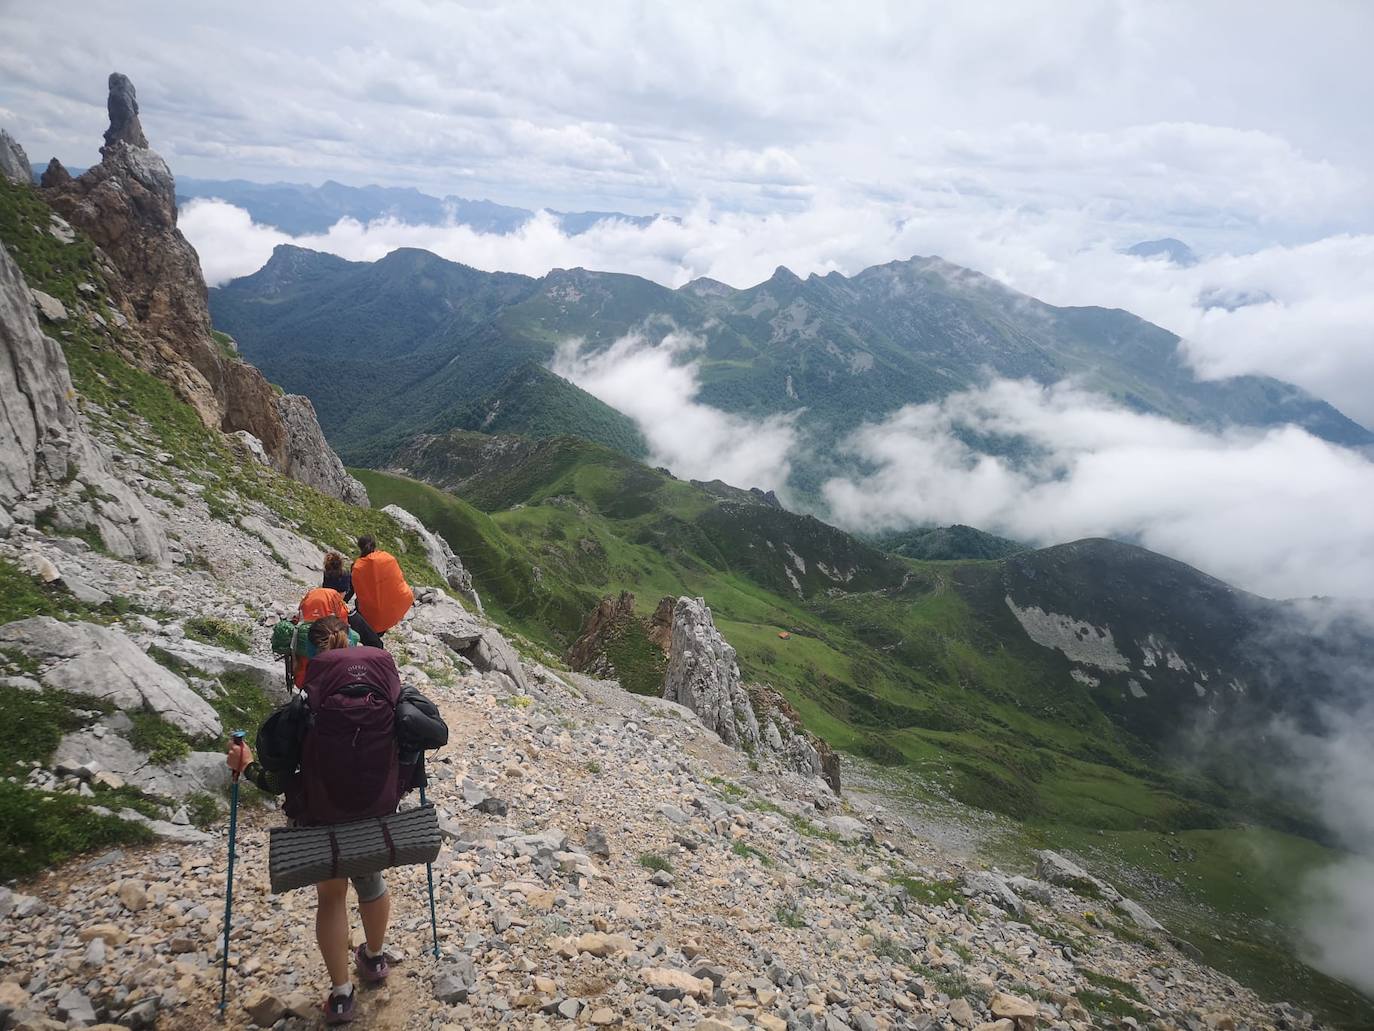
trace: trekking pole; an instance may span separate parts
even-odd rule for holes
[[[227,977],[232,909],[233,876],[235,857],[237,808],[238,804],[240,771],[234,770],[232,774],[230,820],[229,825],[228,862],[226,892],[221,983],[221,995],[219,1010],[221,1019],[225,1018],[227,1006]],[[230,735],[234,745],[242,745],[246,736],[246,731],[236,730]]]
[[[433,876],[433,868],[432,863],[426,863],[433,944],[432,951],[434,958],[438,959],[440,954],[437,939],[437,917]],[[421,805],[427,804],[426,799],[424,778],[422,773],[422,779],[420,785],[420,799]]]

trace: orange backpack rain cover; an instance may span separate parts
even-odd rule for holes
[[[404,617],[413,604],[414,596],[396,559],[389,553],[378,550],[357,559],[352,565],[352,581],[356,599],[357,609],[375,632],[381,634],[391,629]]]
[[[301,601],[298,608],[300,622],[313,622],[327,616],[336,616],[348,623],[348,611],[342,595],[335,589],[319,587],[308,591]],[[294,660],[294,682],[298,688],[304,684],[308,659],[298,656]]]

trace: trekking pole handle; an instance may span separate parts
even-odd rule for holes
[[[246,731],[242,730],[236,730],[231,732],[232,747],[243,746],[246,736]],[[239,780],[241,771],[235,769],[232,773],[232,778],[235,783]]]

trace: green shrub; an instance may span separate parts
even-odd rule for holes
[[[186,636],[194,640],[246,654],[251,651],[251,631],[244,625],[218,617],[199,616],[188,619],[184,626]]]
[[[148,755],[151,762],[160,765],[166,765],[189,754],[191,750],[191,739],[178,728],[164,720],[159,714],[146,710],[128,714],[133,726],[127,738],[133,746]]]
[[[111,845],[142,843],[152,840],[153,834],[141,825],[93,812],[78,797],[33,791],[0,780],[0,881],[34,875],[78,854]]]
[[[220,809],[218,801],[210,794],[203,792],[192,792],[185,800],[187,811],[193,825],[201,829],[207,828],[219,817]]]
[[[674,871],[673,864],[663,856],[653,853],[641,853],[638,858],[638,862],[642,867],[656,872],[661,871],[670,873]]]

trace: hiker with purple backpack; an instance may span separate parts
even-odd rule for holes
[[[268,794],[285,794],[285,811],[292,827],[327,828],[332,860],[327,851],[319,868],[337,874],[341,866],[338,836],[371,820],[379,825],[391,854],[391,866],[401,862],[385,821],[408,792],[424,785],[423,750],[447,743],[447,729],[433,704],[412,688],[402,688],[394,659],[383,649],[350,645],[347,624],[334,615],[314,621],[308,635],[315,650],[302,691],[268,718],[256,737],[258,760],[242,740],[230,745],[227,761],[229,768]],[[326,1024],[341,1024],[353,1020],[356,998],[349,972],[350,923],[347,908],[348,884],[353,883],[366,941],[353,952],[353,965],[361,981],[375,983],[389,976],[384,946],[392,904],[380,869],[358,876],[324,876],[317,883],[316,938],[332,985],[323,1007]]]

